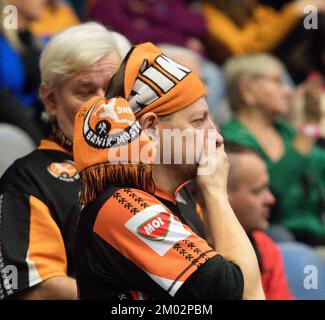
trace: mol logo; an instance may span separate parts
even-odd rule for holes
[[[171,250],[176,243],[190,236],[191,232],[184,227],[180,220],[169,212],[160,204],[156,204],[146,208],[135,215],[125,223],[125,227],[144,243],[161,256],[165,255],[170,250]]]
[[[138,227],[137,232],[139,234],[144,237],[149,238],[149,239],[158,241],[163,240],[167,236],[170,224],[170,216],[165,213],[161,213],[151,218]]]

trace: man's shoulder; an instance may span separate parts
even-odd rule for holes
[[[119,232],[123,233],[131,230],[137,234],[137,230],[152,222],[155,223],[158,230],[160,225],[169,225],[174,219],[169,209],[156,197],[145,191],[130,187],[120,187],[113,185],[107,188],[97,199],[85,207],[80,217],[79,226],[83,229],[89,229],[89,226],[97,234],[103,237],[111,237],[115,232]],[[114,226],[113,229],[106,227],[108,226]]]
[[[27,192],[32,191],[33,187],[34,186],[46,184],[53,182],[55,184],[56,180],[64,182],[74,182],[80,179],[79,177],[72,160],[72,156],[66,153],[54,150],[42,150],[36,149],[24,157],[23,157],[16,160],[6,171],[0,179],[0,192],[21,191]]]
[[[8,169],[7,171],[13,171],[18,170],[23,168],[26,169],[30,169],[35,165],[39,165],[46,164],[49,162],[58,160],[58,161],[64,158],[69,159],[67,160],[72,160],[72,156],[69,154],[61,151],[49,149],[39,149],[37,148],[28,154],[20,158],[16,159],[13,163]]]
[[[135,215],[140,212],[150,207],[157,205],[164,206],[162,202],[155,196],[149,193],[142,190],[136,188],[118,185],[109,185],[95,200],[84,207],[82,216],[93,215],[99,215],[103,217],[109,215],[113,212],[117,216],[122,213],[127,214]]]
[[[276,243],[264,232],[262,231],[255,231],[253,232],[252,233],[252,237],[253,237],[260,252],[274,252],[278,253],[280,250]]]
[[[35,150],[30,153],[22,157],[15,160],[8,168],[2,176],[0,180],[0,185],[2,186],[3,184],[8,182],[14,178],[18,180],[23,175],[27,173],[32,170],[33,166],[37,163],[39,163],[39,158],[37,155],[37,150]]]
[[[149,193],[139,189],[130,187],[124,187],[113,185],[111,185],[100,195],[92,202],[85,207],[81,215],[81,219],[88,219],[87,217],[92,216],[94,220],[102,220],[107,221],[128,219],[136,215],[146,216],[159,215],[159,213],[164,212],[170,215],[170,210],[155,196]]]
[[[116,208],[123,209],[136,209],[134,213],[137,213],[139,210],[147,208],[153,205],[158,205],[156,204],[162,205],[162,203],[156,196],[142,190],[136,188],[128,187],[124,187],[114,186],[110,196],[106,202],[110,202],[114,201]]]

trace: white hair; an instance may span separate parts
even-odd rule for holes
[[[74,26],[69,28],[61,32],[52,38],[45,47],[41,55],[40,62],[41,80],[42,84],[46,84],[47,88],[51,90],[63,83],[68,77],[85,69],[92,66],[106,55],[111,53],[115,50],[119,52],[118,47],[112,32],[108,31],[105,27],[95,22],[89,22]]]
[[[187,48],[173,45],[162,43],[164,44],[159,44],[158,46],[161,50],[164,53],[168,56],[177,57],[187,57],[196,61],[200,64],[202,63],[203,59],[198,53],[194,51]]]
[[[111,33],[115,41],[117,48],[117,50],[121,58],[122,61],[132,47],[132,45],[130,41],[123,35],[117,32],[113,31],[111,31]]]
[[[284,69],[284,66],[281,61],[272,55],[267,53],[257,53],[255,54],[247,54],[231,58],[227,60],[223,68],[225,80],[227,85],[228,97],[230,104],[233,110],[236,110],[240,105],[243,102],[241,96],[239,86],[240,79],[243,77],[250,77],[261,76],[266,75],[272,72],[275,68],[279,68],[283,73]]]

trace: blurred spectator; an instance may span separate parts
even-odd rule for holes
[[[217,112],[215,116],[216,122],[220,125],[230,121],[233,117],[233,112],[231,108],[230,107],[229,102],[226,94],[225,98],[219,107],[218,106]],[[281,237],[279,238],[288,239],[290,238],[290,234],[286,234],[288,233],[288,231],[283,229],[283,227],[279,226],[280,230],[276,230],[274,223],[272,226],[272,234],[271,238],[276,241],[273,235],[278,235]],[[285,83],[287,84],[291,91],[295,86],[293,80],[291,76],[286,68],[284,68],[283,71],[284,75],[283,75]],[[225,87],[227,86],[224,83]],[[275,237],[278,239],[278,236]],[[268,232],[270,231],[269,229]]]
[[[325,12],[325,2],[322,0],[299,0],[293,1],[282,7],[280,11],[268,6],[258,4],[257,0],[246,0],[242,1],[230,0],[205,0],[202,6],[202,12],[206,18],[209,34],[206,42],[209,54],[216,62],[223,63],[229,56],[242,54],[267,51],[276,53],[287,65],[291,74],[297,82],[302,80],[311,69],[315,69],[319,70],[325,74],[325,61],[321,58],[325,51],[324,48],[320,48],[324,38],[325,33],[323,25],[324,15],[319,15],[319,26],[318,30],[306,30],[303,25],[302,19],[305,14],[304,9],[308,4],[315,5],[318,9],[320,14]]]
[[[222,134],[226,140],[231,141],[254,148],[266,162],[270,177],[270,185],[277,202],[272,211],[271,220],[282,224],[293,232],[297,240],[313,245],[325,245],[325,226],[322,220],[322,215],[325,209],[325,151],[315,145],[319,130],[319,104],[316,99],[305,99],[305,114],[296,131],[286,120],[278,118],[288,114],[290,108],[289,99],[290,93],[283,79],[283,67],[278,60],[266,54],[254,54],[230,59],[225,66],[225,74],[231,106],[234,112],[235,118],[227,124],[222,127]]]
[[[40,82],[40,78],[38,64],[40,52],[40,45],[30,32],[29,27],[30,22],[39,18],[42,14],[45,8],[45,4],[46,0],[36,0],[32,1],[22,0],[0,0],[0,12],[4,12],[2,9],[9,4],[15,5],[18,10],[18,29],[7,29],[2,20],[7,16],[4,14],[0,14],[0,88],[8,89],[11,95],[17,99],[23,106],[31,107],[35,105],[37,97],[38,87]]]
[[[289,300],[293,298],[289,289],[281,253],[278,247],[264,232],[269,225],[268,221],[269,217],[270,207],[276,202],[269,189],[269,177],[264,163],[261,157],[252,149],[232,143],[225,143],[225,150],[229,160],[230,166],[228,182],[228,189],[229,201],[239,221],[249,236],[256,252],[259,262],[263,287],[265,294],[267,300]]]
[[[193,9],[185,0],[112,0],[108,1],[104,0],[98,0],[89,8],[88,17],[102,23],[109,28],[118,31],[127,37],[132,43],[137,44],[144,42],[163,43],[168,43],[189,48],[200,53],[204,50],[200,40],[206,35],[206,27],[205,22],[201,14]]]
[[[216,119],[216,115],[218,114],[218,109],[224,99],[226,95],[226,90],[224,82],[223,72],[217,65],[206,59],[197,53],[189,49],[172,45],[162,44],[158,46],[166,55],[170,57],[175,61],[182,64],[197,74],[205,84],[207,88],[206,98],[210,113],[213,119]]]
[[[0,116],[3,122],[10,123],[19,127],[26,131],[33,139],[37,144],[41,137],[41,133],[40,126],[37,121],[35,109],[41,109],[40,103],[38,97],[38,88],[40,81],[39,68],[38,64],[41,47],[40,42],[32,34],[29,30],[30,22],[40,17],[45,7],[45,0],[36,0],[31,2],[26,0],[0,0],[0,12],[4,12],[4,7],[8,5],[15,5],[18,10],[18,29],[9,29],[5,27],[4,19],[8,18],[5,13],[0,15]]]
[[[44,44],[52,37],[57,33],[71,26],[76,25],[80,23],[79,19],[73,10],[66,3],[62,1],[52,0],[47,0],[46,8],[40,18],[32,22],[31,27],[31,31],[40,38],[41,38]]]

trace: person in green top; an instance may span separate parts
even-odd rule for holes
[[[235,117],[229,122],[221,126],[221,132],[225,140],[254,148],[265,160],[270,177],[270,187],[277,201],[271,212],[271,221],[282,225],[292,231],[297,240],[314,246],[325,245],[325,224],[323,220],[325,209],[325,151],[315,145],[317,138],[320,133],[319,127],[320,117],[320,103],[316,84],[312,85],[305,93],[307,103],[304,113],[297,130],[293,128],[285,118],[290,112],[290,97],[291,93],[284,80],[283,74],[284,67],[277,59],[267,54],[254,54],[232,58],[225,64],[225,76],[228,89],[229,101]]]

